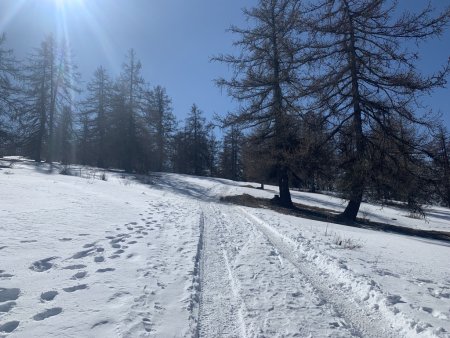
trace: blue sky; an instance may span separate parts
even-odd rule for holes
[[[41,40],[50,32],[60,35],[66,35],[73,49],[76,63],[79,67],[83,80],[87,82],[97,66],[102,65],[109,69],[112,75],[117,75],[127,50],[134,47],[143,65],[143,72],[146,79],[152,85],[164,85],[173,100],[174,112],[180,119],[184,118],[194,102],[210,117],[214,113],[224,114],[236,105],[213,84],[213,79],[230,73],[227,66],[209,62],[210,57],[219,53],[231,52],[234,37],[225,31],[231,24],[246,25],[240,9],[256,4],[257,0],[0,0],[0,31],[7,32],[8,46],[14,48],[17,55],[21,58],[38,46]],[[432,41],[421,46],[421,54],[423,58],[419,66],[426,72],[437,70],[450,56],[450,29],[441,40]],[[441,110],[450,130],[450,88],[435,91],[426,101],[434,110]],[[427,1],[417,0],[399,0],[400,8],[419,8]],[[431,0],[434,6],[441,9],[450,5],[450,0]]]

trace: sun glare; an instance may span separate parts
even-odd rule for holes
[[[53,0],[54,3],[59,7],[64,7],[72,5],[80,5],[82,4],[84,0]]]

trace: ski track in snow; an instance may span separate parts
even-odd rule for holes
[[[334,310],[331,306],[319,298],[317,291],[308,284],[306,279],[290,261],[284,262],[271,242],[252,223],[244,222],[240,215],[236,214],[237,208],[214,203],[203,204],[205,226],[202,269],[202,290],[199,320],[199,337],[215,337],[219,336],[234,337],[346,337],[352,335],[346,323]]]
[[[357,277],[350,272],[344,264],[337,264],[316,250],[300,234],[295,240],[286,236],[244,208],[209,202],[202,205],[204,216],[204,233],[202,258],[200,310],[198,318],[198,333],[200,337],[220,336],[235,337],[350,337],[433,337],[426,324],[410,319],[393,306],[396,302],[391,295],[385,295],[373,280]]]
[[[387,325],[387,321],[378,310],[377,308],[371,308],[366,304],[357,301],[349,295],[353,295],[353,290],[345,288],[344,284],[336,283],[336,277],[328,274],[319,268],[321,267],[310,263],[297,253],[297,245],[282,235],[272,227],[255,216],[241,209],[248,220],[258,228],[283,257],[294,265],[305,277],[307,281],[316,291],[324,302],[329,303],[336,311],[338,315],[342,316],[342,321],[348,325],[352,335],[364,337],[383,337],[390,338],[398,337],[400,333]]]

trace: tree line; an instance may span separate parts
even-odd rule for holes
[[[142,75],[142,65],[133,49],[128,52],[118,77],[114,80],[104,67],[98,66],[85,88],[80,88],[80,77],[70,51],[64,41],[58,42],[50,35],[24,60],[17,60],[12,51],[4,48],[5,38],[4,34],[0,41],[0,105],[0,151],[1,155],[17,154],[29,157],[38,162],[44,161],[50,163],[56,161],[64,164],[77,163],[105,168],[118,168],[128,172],[169,171],[198,175],[219,175],[218,163],[224,156],[219,148],[220,144],[214,133],[214,126],[207,121],[199,106],[193,104],[185,121],[177,121],[172,109],[171,100],[165,88],[158,85],[151,87]]]
[[[238,55],[217,55],[213,60],[231,65],[233,75],[215,80],[239,105],[238,109],[209,121],[194,103],[185,121],[177,121],[166,89],[160,86],[151,87],[142,75],[142,65],[133,49],[128,52],[118,77],[113,79],[105,68],[99,66],[84,89],[80,87],[80,78],[67,45],[49,36],[24,60],[18,61],[11,50],[5,48],[5,34],[0,41],[0,153],[25,155],[39,162],[78,163],[106,168],[118,168],[131,172],[167,171],[197,175],[219,176],[236,180],[252,180],[279,185],[279,194],[275,201],[285,207],[293,207],[290,191],[293,187],[313,191],[330,191],[348,199],[348,205],[340,217],[354,221],[362,201],[404,202],[414,210],[420,210],[420,204],[432,202],[450,205],[450,188],[449,133],[434,114],[422,114],[421,97],[436,88],[445,87],[449,69],[449,62],[434,74],[424,75],[418,69],[416,44],[441,35],[449,23],[450,9],[436,15],[430,6],[417,13],[396,14],[396,3],[384,0],[321,0],[306,4],[298,0],[259,0],[255,7],[243,10],[249,26],[229,29],[238,37],[234,42]],[[215,133],[215,124],[223,130],[220,140]]]

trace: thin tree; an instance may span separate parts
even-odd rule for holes
[[[37,162],[41,162],[44,146],[47,142],[47,131],[48,111],[50,104],[50,63],[52,50],[48,40],[46,38],[28,59],[25,68],[24,81],[25,79],[25,93],[24,93],[26,105],[21,112],[20,117],[24,142],[33,158]]]
[[[234,44],[241,52],[239,56],[229,55],[221,55],[213,59],[227,64],[231,66],[234,72],[232,78],[228,80],[223,78],[216,80],[219,86],[228,90],[229,95],[240,103],[240,110],[236,113],[228,114],[223,121],[223,126],[239,125],[242,129],[265,126],[267,130],[260,134],[272,140],[277,171],[279,190],[279,201],[282,206],[292,207],[292,203],[289,188],[289,164],[285,156],[289,152],[290,120],[292,115],[298,114],[297,103],[300,91],[299,69],[303,62],[300,56],[302,48],[301,37],[300,0],[260,0],[255,8],[244,10],[244,14],[251,27],[245,28],[231,27],[230,31],[240,37]]]
[[[53,159],[55,143],[54,131],[58,115],[62,115],[65,107],[70,107],[73,103],[74,93],[78,92],[77,83],[79,79],[79,75],[77,72],[77,68],[72,61],[72,56],[67,44],[64,40],[58,45],[51,34],[47,39],[49,63],[49,90],[50,100],[48,124],[48,141],[49,143],[46,163],[52,163]]]
[[[148,122],[151,128],[155,138],[156,151],[155,168],[158,172],[167,169],[167,158],[169,151],[169,145],[176,127],[176,121],[172,111],[171,100],[167,94],[166,89],[160,86],[156,86],[151,91],[147,92],[146,99],[147,97],[147,106],[146,110]]]
[[[238,180],[242,179],[243,172],[242,161],[242,146],[244,142],[244,137],[242,131],[236,126],[231,126],[225,133],[223,140],[222,151],[220,155],[220,165],[221,173],[222,177],[234,180]]]
[[[137,58],[135,51],[131,48],[126,57],[126,61],[122,66],[122,72],[119,80],[119,84],[122,88],[121,91],[125,96],[126,110],[123,112],[126,116],[124,139],[126,149],[124,161],[124,169],[130,172],[137,169],[143,169],[138,167],[141,159],[138,158],[139,150],[139,133],[142,122],[143,110],[144,112],[143,104],[144,88],[145,82],[141,74],[142,68],[142,64]]]
[[[63,165],[67,165],[73,162],[75,157],[74,154],[74,140],[73,117],[72,108],[68,106],[64,106],[62,110],[58,125],[57,124],[56,146],[58,150],[58,158]]]
[[[80,114],[82,127],[81,132],[81,144],[82,162],[87,162],[87,154],[89,151],[94,153],[96,165],[102,168],[106,166],[107,146],[108,120],[111,109],[111,94],[112,86],[110,78],[105,68],[100,66],[95,71],[92,80],[88,83],[86,99],[82,103],[82,109]]]
[[[421,75],[416,67],[417,54],[408,50],[405,46],[406,41],[418,42],[440,35],[448,23],[450,10],[432,18],[433,9],[429,6],[417,14],[406,12],[394,19],[397,3],[384,0],[323,0],[313,4],[309,15],[305,20],[312,37],[310,45],[311,51],[309,59],[314,70],[309,93],[314,95],[318,102],[317,108],[327,111],[330,121],[335,127],[333,133],[348,131],[348,138],[351,143],[351,165],[347,173],[350,178],[349,185],[349,202],[341,217],[348,220],[355,220],[364,194],[368,167],[367,158],[367,133],[377,126],[385,133],[389,133],[386,123],[391,115],[425,126],[429,125],[427,118],[416,116],[420,94],[427,93],[434,88],[444,86],[449,69],[448,65],[438,73],[428,76]],[[402,143],[401,139],[392,134],[393,140]]]
[[[198,108],[196,104],[193,104],[190,112],[186,120],[186,127],[185,131],[187,136],[189,160],[190,165],[189,168],[189,173],[196,175],[204,175],[208,165],[208,129],[206,124],[206,120],[203,115],[203,112]]]
[[[59,111],[66,105],[73,105],[73,94],[76,89],[75,84],[77,83],[78,75],[75,70],[76,68],[71,61],[68,49],[64,42],[59,46],[55,43],[54,37],[50,35],[43,41],[38,49],[29,57],[25,66],[25,72],[24,79],[25,84],[24,99],[25,105],[22,107],[20,115],[23,126],[24,137],[27,144],[32,148],[31,153],[36,162],[41,162],[43,151],[46,156],[46,161],[51,163],[53,159],[54,147],[54,131]]]

